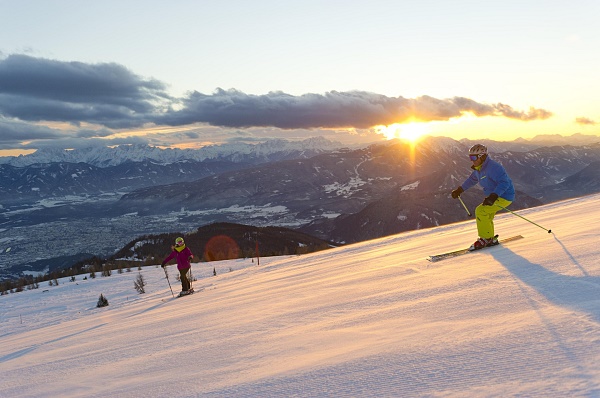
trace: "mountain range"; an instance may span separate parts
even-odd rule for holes
[[[197,149],[161,148],[144,144],[122,145],[113,147],[99,146],[68,150],[57,148],[42,148],[31,154],[12,157],[0,157],[0,163],[20,167],[36,164],[59,163],[83,163],[101,168],[109,167],[132,162],[150,162],[165,165],[185,161],[228,161],[242,163],[248,162],[252,163],[269,162],[291,158],[309,157],[313,155],[342,147],[341,143],[333,142],[322,137],[316,137],[298,141],[292,141],[280,139],[273,139],[254,144],[242,143],[230,143],[219,145],[210,145]]]
[[[112,194],[116,192],[127,192],[138,188],[196,179],[230,170],[242,169],[255,165],[290,159],[307,158],[342,147],[341,144],[318,137],[296,142],[281,140],[273,140],[253,145],[240,143],[217,146],[208,146],[197,150],[187,149],[162,149],[145,145],[124,145],[111,148],[107,147],[99,147],[69,150],[46,148],[29,155],[0,158],[0,202],[11,203],[71,195],[91,195]]]
[[[416,146],[400,141],[392,141],[353,151],[339,151],[318,155],[308,159],[292,160],[224,173],[196,181],[144,188],[124,195],[114,206],[124,213],[131,212],[146,216],[155,214],[208,215],[214,220],[240,222],[237,212],[227,210],[246,207],[278,209],[268,216],[263,216],[263,222],[297,227],[320,238],[341,243],[350,243],[394,233],[455,222],[465,218],[464,210],[457,201],[448,200],[448,194],[468,176],[470,163],[465,154],[469,148],[459,142],[445,138],[433,137],[422,141]],[[579,147],[544,147],[526,152],[509,151],[490,155],[505,165],[518,192],[517,199],[510,208],[515,210],[547,203],[544,195],[551,195],[552,201],[590,193],[595,185],[588,183],[584,192],[570,186],[561,191],[557,190],[560,184],[600,160],[600,144]],[[464,195],[465,202],[473,209],[481,200],[481,191],[474,189]],[[592,167],[587,175],[597,182],[598,174]]]
[[[0,165],[0,269],[26,269],[30,272],[44,272],[46,261],[86,252],[109,257],[138,236],[160,233],[184,233],[215,222],[294,228],[322,240],[342,244],[356,242],[404,231],[430,227],[469,219],[459,202],[451,199],[448,194],[468,176],[470,163],[466,155],[471,141],[458,141],[443,137],[428,137],[415,144],[394,140],[353,149],[322,139],[316,139],[295,143],[276,141],[237,153],[230,147],[211,157],[191,156],[189,150],[164,150],[149,147],[103,148],[96,154],[91,150],[74,150],[67,153],[73,159],[87,159],[92,163],[55,161],[35,164],[28,156],[41,160],[43,154],[22,156]],[[545,146],[519,141],[508,143],[486,141],[492,156],[505,166],[517,190],[517,198],[510,208],[516,210],[599,191],[600,144]],[[483,199],[478,188],[462,194],[467,206],[472,209]],[[564,137],[565,142],[593,141],[589,136],[577,137]],[[143,153],[154,155],[148,160]]]

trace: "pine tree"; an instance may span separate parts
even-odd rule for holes
[[[135,281],[134,282],[135,289],[141,294],[145,293],[145,288],[146,283],[141,273],[139,273]]]
[[[102,294],[101,294],[98,300],[97,305],[98,308],[107,306],[109,305],[108,301],[104,295]]]

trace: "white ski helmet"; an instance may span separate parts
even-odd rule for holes
[[[474,144],[469,150],[469,155],[479,155],[477,156],[485,155],[488,153],[487,148],[485,145],[479,144]]]

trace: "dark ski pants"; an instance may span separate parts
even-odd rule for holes
[[[190,269],[191,268],[186,268],[184,269],[179,269],[180,274],[180,278],[182,287],[182,291],[188,291],[190,288],[190,282],[188,278],[188,273]]]

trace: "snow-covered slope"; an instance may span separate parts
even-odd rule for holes
[[[470,245],[475,238],[474,221],[406,233],[308,255],[261,259],[260,266],[247,260],[194,264],[195,288],[202,291],[188,297],[173,299],[162,269],[150,265],[141,271],[147,282],[145,295],[133,290],[138,270],[93,280],[61,281],[60,285],[0,297],[0,390],[5,397],[59,396],[64,397],[217,397],[362,396],[393,397],[434,396],[457,397],[471,396],[598,397],[600,393],[600,252],[595,220],[600,218],[600,194],[518,212],[523,216],[553,231],[553,235],[509,213],[497,216],[496,231],[504,237],[522,233],[524,239],[434,264],[425,260],[428,255]],[[109,307],[94,308],[101,292],[109,299]],[[171,284],[177,289],[174,268],[170,268]]]

